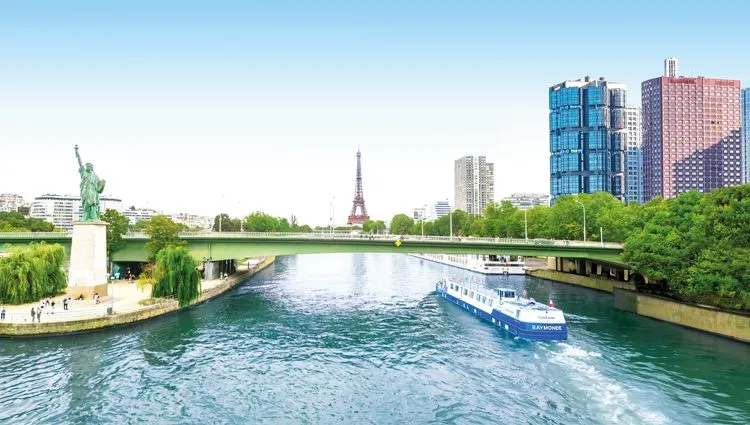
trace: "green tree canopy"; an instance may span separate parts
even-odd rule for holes
[[[150,263],[155,261],[158,251],[169,246],[173,246],[177,247],[186,245],[186,242],[179,239],[179,232],[184,230],[185,226],[181,224],[176,223],[170,218],[166,216],[160,215],[152,217],[145,231],[150,238],[146,245],[147,256]]]
[[[112,254],[121,249],[125,245],[122,236],[128,231],[129,223],[129,219],[117,211],[112,209],[107,209],[101,216],[102,220],[108,223],[107,230],[107,254],[108,258],[112,258]]]
[[[65,290],[67,282],[63,269],[67,260],[65,250],[60,244],[49,245],[41,243],[12,248],[8,257],[0,258],[0,303],[22,304],[27,302],[36,301],[44,297],[57,295]]]
[[[413,219],[405,214],[396,214],[392,219],[390,225],[390,233],[398,235],[405,234],[410,234],[412,230],[414,223]]]
[[[241,219],[237,218],[231,218],[227,213],[221,213],[215,217],[213,226],[211,230],[218,232],[218,231],[227,232],[239,232],[241,229]]]
[[[382,220],[368,220],[363,223],[362,228],[363,233],[379,233],[384,232],[386,228],[386,223]]]
[[[187,306],[197,300],[201,292],[200,275],[196,268],[197,264],[185,247],[168,246],[158,251],[156,256],[153,275],[152,297],[167,297],[176,296],[181,307]]]
[[[44,220],[36,218],[26,217],[22,214],[17,212],[8,212],[2,211],[0,214],[0,232],[50,232],[54,230],[54,226],[50,223]]]

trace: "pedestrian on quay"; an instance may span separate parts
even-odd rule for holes
[[[67,311],[68,309],[68,299],[66,296],[63,300],[63,309]]]
[[[51,302],[51,314],[54,314],[55,307],[55,303],[54,298]]]
[[[32,305],[31,309],[31,313],[32,323],[34,322],[36,314],[35,308]]]
[[[38,324],[39,323],[41,322],[41,317],[42,309],[38,307],[36,311],[36,316]]]
[[[6,309],[3,305],[1,308],[0,306],[0,320],[4,321],[5,319],[6,313]]]

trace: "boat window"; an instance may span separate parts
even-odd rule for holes
[[[486,296],[482,296],[482,303],[487,304],[487,300]]]
[[[513,291],[507,291],[504,293],[504,297],[507,298],[515,298],[515,295]]]
[[[477,300],[479,301],[481,297],[481,296],[478,292],[476,295],[476,300]]]
[[[474,296],[474,291],[471,291],[470,293],[470,297],[473,298]]]
[[[468,291],[469,290],[465,289],[464,288],[463,295],[467,295]]]
[[[493,306],[493,304],[494,300],[492,299],[490,299],[488,304],[490,305],[488,306]]]

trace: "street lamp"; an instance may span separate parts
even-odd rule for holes
[[[528,236],[527,217],[527,211],[528,210],[524,209],[524,226],[525,236],[525,240],[528,241]]]
[[[450,235],[450,239],[452,242],[453,238],[453,230],[452,213],[452,209],[449,203],[449,222]],[[448,204],[449,202],[449,198],[448,200],[447,198]]]
[[[335,197],[336,196],[332,197],[329,203],[330,215],[330,234],[333,235],[334,229],[334,221],[335,223],[334,215],[334,211],[335,207],[334,206]]]
[[[586,242],[586,212],[585,205],[578,200],[576,198],[575,202],[580,205],[583,209],[583,241]]]
[[[422,238],[424,238],[424,223],[427,205],[425,203],[421,216],[421,228]]]

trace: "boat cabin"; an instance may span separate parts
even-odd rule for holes
[[[502,288],[498,288],[495,290],[499,297],[502,301],[513,301],[517,300],[517,296],[515,290],[513,289]]]

